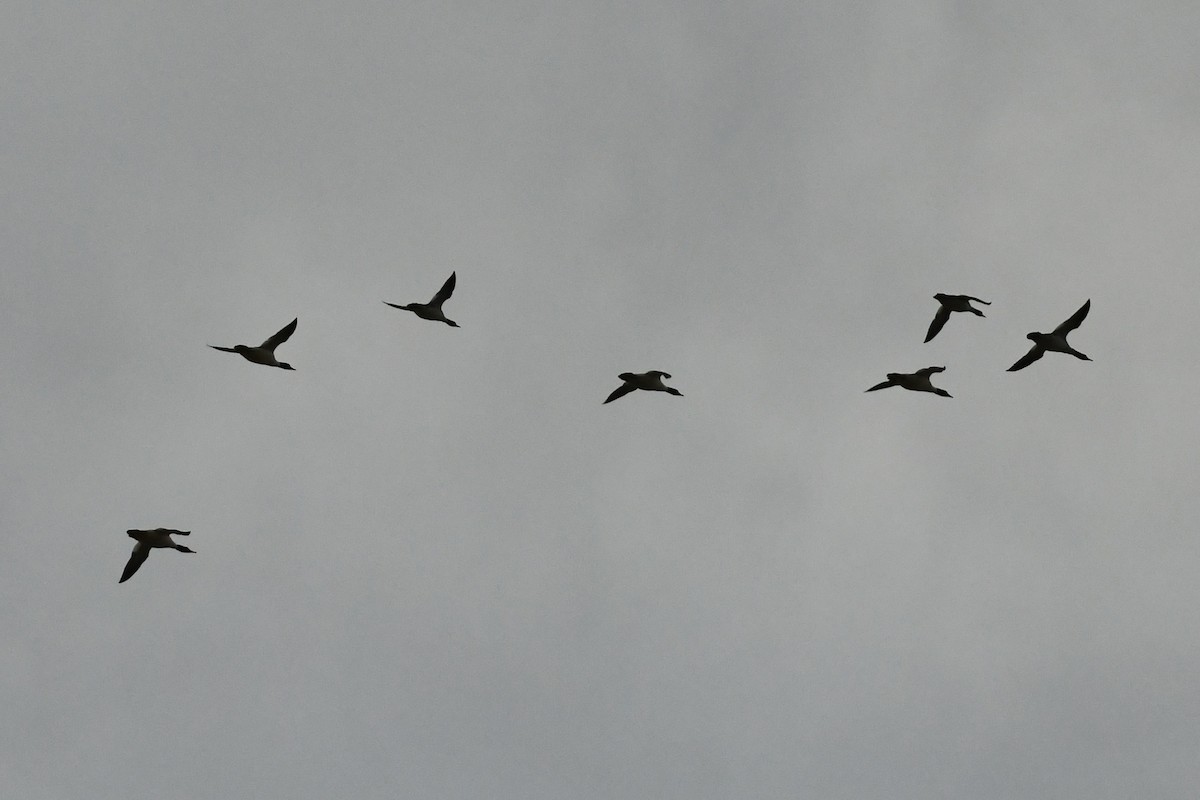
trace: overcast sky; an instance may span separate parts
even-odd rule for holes
[[[1170,2],[619,2],[61,3],[8,2],[0,13],[0,250],[3,254],[0,593],[0,787],[8,798],[578,798],[584,800],[751,798],[1194,798],[1200,782],[1200,611],[1196,299],[1200,294],[1200,7]],[[195,556],[158,549],[129,583],[116,583],[132,546],[126,528],[190,529]],[[1053,353],[1018,374],[1005,369],[1090,297],[1093,310],[1071,340],[1093,363]],[[298,331],[277,353],[297,371],[274,370],[204,346],[259,343],[296,316]],[[922,344],[940,291],[990,299],[986,319],[957,313],[934,342]],[[601,406],[622,371],[666,370],[685,397],[638,392]],[[427,301],[453,270],[458,289],[444,308],[459,330],[381,304]],[[954,399],[869,385],[932,364]]]

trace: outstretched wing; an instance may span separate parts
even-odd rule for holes
[[[889,378],[889,379],[876,385],[864,391],[866,392],[870,392],[890,387],[896,385],[894,381]]]
[[[448,299],[449,299],[453,292],[456,284],[456,272],[452,272],[451,276],[447,280],[431,300],[430,305],[436,306],[441,304]]]
[[[287,341],[296,329],[298,321],[298,317],[265,341],[260,346],[268,351],[272,351],[281,344]]]
[[[119,582],[122,583],[128,580],[139,568],[149,555],[150,548],[139,541],[134,547],[130,558],[125,567]]]
[[[228,352],[238,352],[235,348],[216,346],[208,345],[210,348],[221,351]]]
[[[1087,316],[1090,309],[1090,299],[1088,299],[1080,309],[1075,312],[1072,316],[1057,327],[1054,331],[1054,335],[1064,335],[1072,331],[1078,327]]]
[[[633,384],[627,382],[613,391],[604,402],[603,404],[609,403],[635,390],[637,388]]]
[[[1007,371],[1018,371],[1028,366],[1042,357],[1045,351],[1044,348],[1036,343],[1025,355],[1010,367]]]
[[[941,305],[938,310],[928,329],[927,335],[924,341],[927,343],[933,339],[940,331],[948,320],[951,312],[945,305]]]

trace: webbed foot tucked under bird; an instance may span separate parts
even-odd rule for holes
[[[434,296],[429,303],[412,303],[401,305],[384,301],[386,305],[399,309],[411,311],[423,319],[443,322],[453,327],[459,327],[456,322],[447,318],[444,314],[442,308],[443,303],[452,296],[456,283],[456,273],[452,272],[450,276]]]
[[[972,300],[989,306],[990,303],[979,298],[963,295],[951,295],[939,293],[932,296],[941,304],[929,327],[924,341],[928,343],[938,334],[949,319],[952,312],[968,312],[982,317],[986,316],[979,310],[970,305]]]
[[[895,386],[914,391],[930,392],[945,397],[953,397],[946,390],[932,386],[930,379],[931,375],[945,371],[946,367],[930,366],[913,373],[887,373],[887,380],[864,391],[870,392]]]
[[[1090,309],[1090,298],[1072,316],[1057,327],[1050,333],[1031,332],[1025,337],[1035,343],[1026,354],[1010,367],[1007,371],[1018,371],[1038,360],[1048,351],[1067,353],[1079,359],[1091,361],[1090,357],[1074,349],[1067,341],[1067,335],[1078,327],[1087,316]]]
[[[275,357],[274,352],[277,347],[288,340],[297,328],[298,318],[297,318],[266,340],[261,345],[254,347],[240,344],[233,347],[208,346],[214,349],[225,352],[232,352],[240,354],[247,360],[253,363],[290,370],[294,369],[290,364],[278,361]]]
[[[638,389],[649,391],[659,391],[678,396],[683,396],[681,392],[676,389],[663,385],[662,378],[670,379],[671,375],[661,371],[649,371],[644,373],[623,373],[618,376],[624,383],[610,394],[603,404],[609,403],[629,393]]]
[[[188,554],[196,552],[185,546],[175,543],[171,537],[177,535],[183,536],[190,535],[190,531],[185,531],[163,528],[145,530],[131,529],[127,531],[127,535],[136,540],[131,556],[118,583],[123,583],[133,576],[148,556],[151,548],[171,548]]]

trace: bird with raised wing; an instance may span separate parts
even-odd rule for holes
[[[434,296],[429,303],[412,303],[401,305],[384,301],[386,305],[399,309],[413,312],[420,318],[433,321],[441,321],[453,327],[459,327],[456,322],[447,318],[444,314],[442,308],[443,303],[452,296],[456,283],[456,273],[452,272],[450,276]]]
[[[887,380],[869,388],[865,392],[870,392],[895,386],[914,391],[921,391],[933,393],[945,397],[953,397],[946,390],[935,387],[931,384],[931,375],[945,371],[946,367],[930,366],[912,373],[887,373]]]
[[[1034,342],[1030,350],[1006,371],[1018,371],[1038,360],[1048,351],[1067,353],[1081,360],[1093,360],[1086,355],[1074,349],[1067,341],[1067,335],[1078,327],[1087,316],[1090,309],[1090,298],[1072,316],[1057,327],[1050,333],[1030,332],[1026,338]]]
[[[603,404],[609,403],[631,392],[639,389],[647,391],[661,391],[677,396],[683,396],[679,390],[663,385],[662,378],[670,379],[671,375],[661,371],[649,371],[644,373],[623,373],[618,376],[624,383],[610,394]]]
[[[163,528],[145,530],[129,529],[126,534],[137,542],[133,548],[131,556],[118,583],[123,583],[133,576],[148,556],[151,549],[156,548],[170,548],[187,553],[196,553],[186,546],[175,543],[171,537],[176,535],[185,536],[190,535],[190,531],[185,531]]]
[[[965,295],[951,295],[939,293],[932,296],[941,304],[929,327],[924,341],[928,343],[938,334],[949,319],[952,312],[969,312],[982,317],[986,316],[981,311],[971,305],[971,300],[986,305],[991,303],[978,298]]]
[[[239,344],[233,347],[225,347],[208,345],[212,348],[220,351],[237,353],[253,363],[290,370],[294,369],[290,364],[278,361],[275,357],[274,352],[277,347],[288,340],[297,328],[298,318],[293,321],[256,347]]]

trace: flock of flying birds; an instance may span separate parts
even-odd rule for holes
[[[1049,333],[1031,332],[1025,337],[1033,342],[1031,349],[1006,371],[1013,372],[1023,369],[1041,358],[1047,352],[1059,352],[1072,355],[1081,360],[1091,360],[1088,356],[1073,348],[1067,341],[1068,334],[1079,326],[1087,316],[1090,309],[1090,298],[1073,315]],[[950,295],[939,293],[933,296],[940,304],[924,340],[927,344],[941,331],[953,312],[968,312],[984,318],[983,312],[971,305],[972,301],[990,305],[988,301],[965,295]],[[912,373],[888,373],[886,380],[866,390],[868,392],[896,386],[909,390],[930,392],[945,397],[953,397],[946,390],[933,386],[930,379],[933,374],[944,372],[946,367],[930,366]]]
[[[1084,360],[1092,359],[1070,346],[1066,336],[1081,324],[1090,310],[1090,298],[1082,307],[1050,333],[1031,332],[1026,337],[1034,343],[1031,349],[1007,370],[1018,371],[1038,360],[1047,352],[1063,352]],[[129,529],[127,535],[137,541],[118,583],[123,583],[135,574],[153,548],[169,548],[186,553],[195,553],[190,548],[174,542],[172,537],[190,535],[190,531],[159,528],[145,530]],[[295,369],[289,364],[276,359],[275,350],[289,339],[297,328],[298,318],[293,320],[258,346],[238,345],[231,347],[209,346],[219,351],[236,353],[252,363],[289,370]],[[659,391],[682,397],[681,391],[663,384],[663,379],[671,377],[667,372],[653,370],[643,373],[621,373],[618,377],[624,382],[604,400],[604,405],[636,390]],[[940,304],[924,341],[929,342],[941,331],[953,312],[967,312],[983,317],[983,312],[972,306],[972,301],[990,305],[988,301],[965,295],[949,295],[940,293],[933,296]],[[459,327],[456,322],[447,318],[441,308],[454,292],[457,274],[453,273],[428,303],[386,304],[391,307],[412,312],[422,319],[442,322],[453,327]],[[951,397],[947,391],[931,385],[930,376],[945,371],[945,367],[930,366],[913,373],[887,373],[887,380],[865,390],[869,392],[894,386]]]

